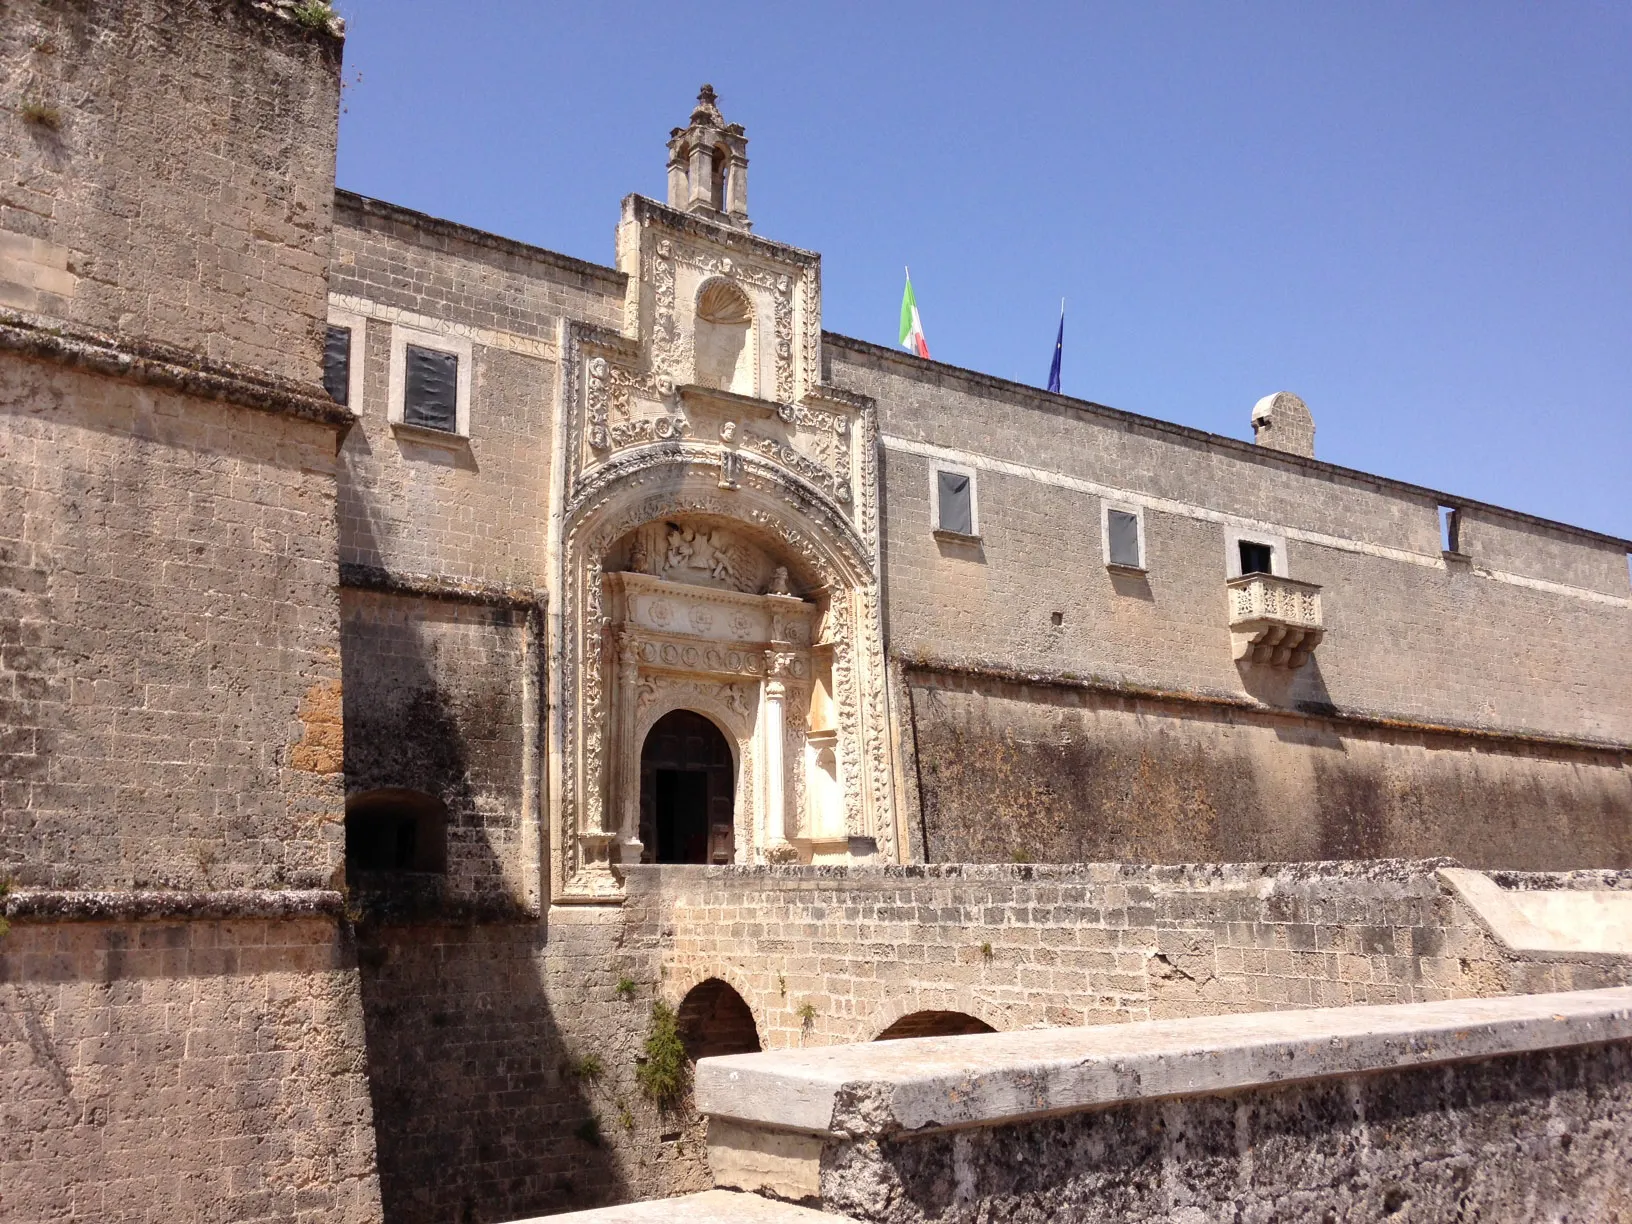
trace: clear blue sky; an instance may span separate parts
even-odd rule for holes
[[[699,83],[714,83],[727,119],[748,127],[751,215],[758,233],[823,253],[826,327],[893,345],[904,265],[909,263],[935,358],[1038,385],[1046,379],[1060,297],[1067,297],[1065,393],[1243,438],[1257,397],[1291,389],[1311,404],[1322,458],[1632,538],[1632,5],[1622,0],[1400,3],[842,4],[337,0],[348,21],[346,111],[342,118],[338,180],[346,188],[605,264],[621,197],[632,191],[663,198],[666,134],[685,122]]]

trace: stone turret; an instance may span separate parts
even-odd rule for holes
[[[1313,458],[1315,427],[1310,410],[1301,398],[1289,392],[1279,392],[1264,397],[1255,404],[1251,416],[1255,444]]]
[[[668,183],[668,203],[673,208],[746,230],[752,228],[747,213],[747,166],[745,129],[739,124],[726,124],[716,104],[717,98],[711,85],[702,85],[688,128],[673,128],[669,142]]]

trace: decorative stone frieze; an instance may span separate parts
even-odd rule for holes
[[[1296,669],[1303,665],[1324,636],[1319,585],[1266,574],[1252,574],[1229,580],[1230,622],[1233,656],[1237,660]]]

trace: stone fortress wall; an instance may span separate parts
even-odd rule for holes
[[[454,1219],[470,1203],[495,1221],[599,1202],[680,1194],[710,1185],[705,1128],[689,1099],[668,1113],[652,1107],[635,1080],[654,999],[693,1019],[686,1038],[696,1053],[736,1052],[742,1029],[719,999],[742,1000],[756,1042],[768,1051],[870,1041],[912,1017],[931,1035],[960,1020],[1006,1033],[1021,1029],[1370,1004],[1398,1004],[1623,986],[1632,970],[1626,955],[1515,946],[1430,862],[1197,865],[963,865],[880,867],[633,867],[624,907],[553,907],[546,934],[534,923],[366,925],[358,935],[383,1197],[388,1220]],[[1632,897],[1632,878],[1622,871],[1566,875],[1507,873],[1499,878],[1510,895],[1546,890]]]
[[[1474,865],[1538,869],[1627,864],[1626,816],[1632,812],[1625,636],[1632,609],[1626,542],[1281,452],[1058,397],[827,334],[827,376],[879,404],[886,642],[896,672],[893,715],[903,733],[900,787],[912,854],[933,861],[1233,860],[1451,855]],[[558,320],[578,317],[614,331],[623,325],[627,281],[621,274],[344,194],[330,306],[366,320],[364,398],[344,455],[342,549],[347,562],[516,590],[541,585]],[[1294,670],[1233,660],[1225,589],[1229,552],[1239,537],[1273,541],[1279,573],[1321,585],[1326,632],[1308,663]],[[470,341],[475,365],[471,436],[448,448],[386,422],[392,326],[425,327]],[[976,473],[979,538],[951,539],[932,531],[929,485],[941,464]],[[1106,504],[1139,512],[1145,553],[1142,572],[1107,568],[1100,517]],[[1457,552],[1442,549],[1441,506],[1458,509]]]
[[[346,420],[320,388],[340,63],[339,39],[292,20],[288,5],[159,0],[106,4],[18,0],[0,14],[1,139],[7,152],[0,233],[0,879],[11,892],[0,948],[0,1215],[20,1220],[199,1218],[355,1221],[380,1218],[358,981],[333,884],[344,860],[339,610],[335,581],[336,439]]]

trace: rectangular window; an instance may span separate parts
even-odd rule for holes
[[[1273,573],[1273,549],[1270,545],[1247,540],[1239,540],[1240,571],[1242,575]]]
[[[349,327],[330,324],[327,329],[323,359],[323,384],[327,392],[336,403],[345,406],[350,406],[350,374],[352,331]]]
[[[973,476],[968,473],[942,469],[937,471],[937,529],[965,536],[974,536],[973,497]]]
[[[416,444],[462,448],[471,435],[471,388],[474,365],[474,348],[470,338],[457,334],[452,324],[437,324],[443,330],[393,323],[390,332],[387,396],[387,418],[394,428],[407,431],[405,440]]]
[[[361,415],[364,405],[364,370],[367,345],[367,320],[364,316],[342,309],[331,303],[328,311],[323,353],[322,381],[327,394],[337,403],[350,409],[353,415]]]
[[[1138,515],[1128,511],[1108,508],[1106,526],[1108,564],[1128,568],[1143,568]]]
[[[405,350],[403,423],[453,433],[458,429],[458,387],[459,359],[457,354],[433,350],[410,344]]]

